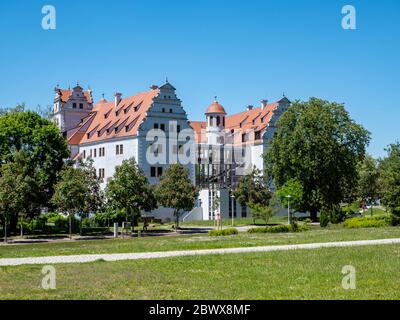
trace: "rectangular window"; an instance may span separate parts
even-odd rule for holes
[[[73,108],[75,109],[77,107],[76,103],[73,103]]]
[[[119,145],[116,145],[116,155],[119,155]]]
[[[83,157],[85,160],[86,156],[86,150],[84,150],[83,153]]]
[[[123,154],[123,144],[121,144],[120,147],[120,154]]]
[[[79,106],[80,109],[83,109],[83,103],[80,103]]]
[[[158,123],[154,123],[154,129],[158,129],[159,128],[159,124]]]
[[[180,125],[177,125],[177,132],[179,133],[181,129]]]
[[[244,134],[246,133],[242,134],[242,142],[246,142],[246,134]]]
[[[105,147],[101,148],[103,149],[102,154],[103,158],[105,155]]]
[[[165,124],[160,124],[160,129],[163,131],[165,131]]]
[[[161,167],[157,167],[157,176],[160,177],[161,177],[163,172],[163,168]]]
[[[150,176],[152,177],[156,177],[156,167],[151,167],[150,170]]]
[[[97,155],[97,149],[94,149],[94,157],[98,156]]]
[[[256,131],[255,134],[255,140],[260,140],[261,139],[261,135],[260,131]]]
[[[90,149],[90,157],[92,157],[92,149]]]

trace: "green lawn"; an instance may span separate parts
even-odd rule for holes
[[[88,254],[95,253],[116,253],[158,251],[199,249],[241,247],[268,245],[322,242],[359,240],[389,238],[395,238],[400,237],[400,227],[366,228],[368,229],[346,229],[339,225],[334,225],[324,229],[316,226],[307,232],[274,234],[249,234],[245,232],[233,236],[219,237],[210,237],[206,235],[179,236],[151,237],[99,240],[86,240],[67,242],[34,244],[14,245],[0,245],[0,258],[13,257],[45,256],[56,255]]]
[[[215,221],[211,220],[197,220],[199,221],[194,221],[180,222],[181,227],[182,226],[213,226]],[[247,218],[234,218],[234,226],[242,226],[253,225],[253,218],[249,217]],[[287,222],[287,217],[285,216],[272,216],[268,223],[270,224],[285,223]],[[222,222],[223,226],[232,226],[232,219],[230,218],[225,218],[227,219],[222,219]],[[264,220],[257,219],[256,224],[264,225]]]
[[[400,261],[400,246],[396,245],[354,247],[258,253],[196,256],[145,260],[110,262],[99,262],[80,264],[56,265],[57,289],[49,292],[40,288],[42,278],[41,265],[0,268],[0,299],[400,299],[400,279],[399,275]],[[341,285],[343,275],[341,271],[344,265],[353,265],[356,269],[356,290],[344,290]]]

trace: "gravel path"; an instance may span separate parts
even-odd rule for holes
[[[367,240],[335,242],[300,244],[288,245],[261,246],[253,247],[229,248],[213,249],[172,251],[158,252],[129,253],[115,254],[96,254],[80,255],[58,256],[35,257],[19,258],[4,258],[0,259],[0,266],[14,266],[28,264],[46,264],[69,263],[79,263],[92,262],[98,260],[112,261],[125,260],[147,259],[171,257],[188,256],[214,254],[244,253],[255,252],[264,252],[281,251],[303,249],[310,249],[334,247],[364,246],[371,245],[400,244],[400,238],[395,238],[391,239]]]

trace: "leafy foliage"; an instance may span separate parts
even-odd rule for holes
[[[303,188],[301,182],[296,178],[292,178],[294,179],[289,179],[282,187],[281,186],[277,192],[277,196],[279,199],[282,206],[286,208],[290,203],[290,208],[295,211],[299,211],[300,210],[302,206],[303,192]],[[287,195],[290,195],[290,200],[288,199]]]
[[[372,204],[378,199],[380,195],[379,172],[378,165],[378,161],[371,156],[370,155],[366,155],[363,160],[359,163],[357,168],[359,177],[358,184],[358,194],[360,198],[367,201],[371,206],[371,216],[372,214]]]
[[[251,204],[257,204],[267,206],[269,203],[272,196],[271,192],[268,189],[261,175],[261,171],[255,168],[254,168],[251,173],[246,175],[242,177],[237,187],[233,193],[235,197],[242,206]]]
[[[68,157],[69,153],[66,142],[53,122],[41,117],[36,113],[31,111],[24,111],[24,106],[20,106],[13,109],[5,111],[0,117],[0,166],[6,163],[14,161],[14,156],[17,151],[23,151],[27,158],[27,166],[30,172],[34,173],[34,179],[37,184],[37,193],[41,196],[40,203],[44,206],[48,205],[53,193],[53,186],[57,181],[59,173],[64,163],[64,159]],[[35,210],[38,212],[38,205]]]
[[[393,214],[400,217],[400,143],[398,142],[389,146],[387,150],[388,156],[382,160],[379,167],[380,175],[380,180],[383,188],[382,193],[382,202],[390,211]]]
[[[18,152],[16,155],[16,161],[3,164],[0,168],[0,215],[4,230],[7,236],[7,228],[11,220],[18,221],[18,215],[25,210],[25,205],[35,185],[34,180],[25,172],[25,168],[23,161],[23,154]]]
[[[274,181],[278,189],[291,179],[296,179],[301,183],[303,191],[301,202],[301,211],[310,211],[312,219],[315,220],[317,212],[325,205],[339,204],[348,192],[349,188],[357,185],[357,174],[356,165],[364,157],[366,144],[370,141],[369,132],[352,120],[342,104],[333,103],[312,97],[309,101],[305,102],[296,101],[278,120],[278,128],[264,157],[265,163],[265,171],[269,181]]]
[[[255,203],[250,202],[249,206],[254,220],[256,219],[260,219],[264,221],[266,225],[267,224],[268,224],[269,219],[275,214],[275,208],[271,205],[266,206],[261,204]]]
[[[106,190],[107,205],[114,210],[123,210],[126,216],[126,220],[129,220],[135,224],[136,220],[140,215],[142,210],[145,211],[150,211],[156,208],[156,200],[154,196],[152,187],[150,186],[146,177],[143,172],[138,166],[134,158],[123,161],[121,165],[117,167],[112,179],[108,183]]]
[[[208,234],[210,235],[208,236],[226,236],[238,234],[238,230],[235,228],[226,228],[228,229],[216,230],[210,230]]]
[[[198,195],[198,191],[190,179],[188,170],[180,164],[171,164],[160,178],[160,182],[156,187],[155,192],[157,200],[162,206],[172,208],[174,209],[174,214],[176,218],[176,227],[178,227],[180,214],[184,211],[189,211],[193,209],[195,201]]]

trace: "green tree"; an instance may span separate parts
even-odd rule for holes
[[[289,219],[291,222],[291,212],[296,212],[301,210],[302,206],[303,192],[303,188],[301,182],[296,178],[290,179],[278,189],[277,193],[277,197],[279,200],[280,205],[284,208],[289,208],[290,212],[289,215]]]
[[[264,204],[250,202],[249,205],[250,208],[252,213],[253,220],[260,219],[264,221],[267,226],[269,219],[273,216],[275,212],[275,208],[271,204],[267,205],[262,205]]]
[[[185,211],[189,211],[193,209],[198,192],[190,179],[188,170],[180,164],[172,164],[165,171],[161,177],[160,182],[155,189],[155,194],[158,201],[162,206],[174,209],[174,215],[176,219],[175,229],[179,228],[179,216]]]
[[[371,156],[370,155],[366,155],[363,160],[359,163],[357,168],[359,177],[358,184],[358,195],[365,201],[370,204],[370,212],[372,216],[372,206],[375,201],[379,198],[380,192],[379,176],[378,161]]]
[[[65,167],[61,172],[59,181],[55,186],[55,190],[51,201],[60,211],[68,214],[69,220],[69,231],[70,239],[72,236],[72,218],[78,214],[82,214],[86,205],[88,190],[88,185],[86,181],[86,174],[81,168]]]
[[[126,215],[126,221],[128,221],[128,217],[135,226],[137,219],[140,215],[142,210],[145,211],[151,211],[157,207],[152,187],[150,186],[146,177],[142,171],[138,166],[134,158],[123,161],[121,165],[117,167],[112,179],[108,183],[106,190],[107,205],[115,210],[123,210]]]
[[[89,158],[84,162],[80,160],[78,163],[79,168],[83,170],[83,174],[85,175],[86,188],[85,205],[83,209],[85,213],[94,213],[99,211],[103,208],[104,202],[104,193],[101,188],[101,184],[104,180],[96,174],[96,170],[93,164],[93,159]]]
[[[382,186],[382,202],[389,210],[393,214],[400,217],[400,143],[398,142],[395,144],[391,144],[386,150],[388,154],[385,158],[381,160],[379,167],[380,175],[380,179]]]
[[[53,122],[43,118],[34,112],[30,111],[24,111],[24,105],[5,111],[0,117],[0,166],[13,161],[16,151],[23,151],[28,160],[27,163],[30,172],[34,173],[34,179],[37,183],[37,193],[40,197],[39,202],[40,205],[30,205],[30,209],[36,212],[29,212],[32,214],[40,212],[40,206],[48,206],[54,190],[54,185],[57,181],[59,173],[64,164],[64,160],[69,156],[69,153],[66,142]],[[10,223],[12,229],[16,228],[16,221],[13,217]]]
[[[36,197],[36,181],[31,177],[26,165],[26,156],[21,152],[16,152],[13,161],[3,164],[0,168],[0,208],[1,222],[3,226],[5,243],[7,240],[7,228],[11,221],[18,221],[18,216],[21,214],[26,214],[28,209],[27,204],[32,198]],[[14,231],[10,227],[8,231]]]
[[[234,191],[233,195],[242,206],[249,205],[250,203],[263,205],[266,206],[268,205],[272,196],[264,181],[260,170],[254,168],[251,173],[246,175],[241,178],[237,187]]]
[[[352,120],[342,104],[330,102],[315,98],[311,98],[308,102],[295,101],[280,118],[277,123],[278,128],[264,157],[265,171],[269,181],[274,181],[278,189],[291,179],[296,179],[301,183],[303,190],[301,205],[302,211],[309,211],[313,220],[317,219],[317,213],[323,206],[330,207],[335,204],[339,204],[348,191],[348,186],[357,186],[357,163],[364,157],[365,149],[370,139],[369,132]]]

